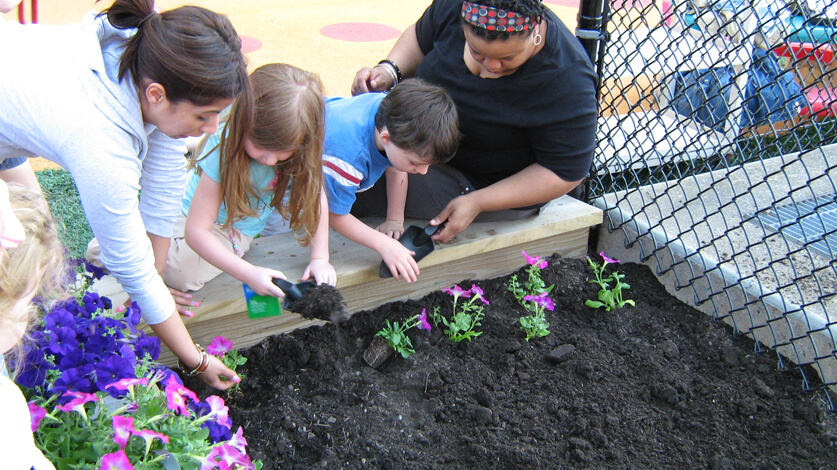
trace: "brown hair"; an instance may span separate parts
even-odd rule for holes
[[[458,147],[461,135],[458,129],[458,116],[455,104],[445,90],[416,78],[411,78],[399,83],[383,98],[375,117],[375,126],[380,132],[384,127],[388,130],[392,143],[404,150],[415,152],[428,163],[433,164],[444,163],[450,160]]]
[[[482,5],[513,12],[525,17],[528,16],[534,19],[535,24],[540,23],[547,14],[547,8],[542,2],[542,0],[476,0],[476,2]],[[508,39],[513,36],[529,36],[535,31],[531,29],[524,31],[503,31],[489,30],[473,26],[460,16],[460,22],[464,28],[468,28],[475,36],[488,40],[503,40]]]
[[[58,238],[57,229],[50,213],[49,208],[43,196],[16,183],[8,183],[11,209],[24,228],[25,239],[17,247],[9,249],[0,258],[0,329],[5,329],[9,320],[5,315],[9,313],[13,305],[34,292],[44,303],[66,295],[67,277],[66,251]],[[27,322],[27,329],[35,321],[37,309],[31,304],[24,317]],[[21,343],[10,351],[10,357],[21,357]]]
[[[250,76],[255,102],[255,112],[252,126],[242,124],[235,109],[241,104],[236,102],[222,133],[220,142],[221,160],[220,183],[228,214],[225,228],[244,217],[256,215],[255,209],[249,206],[250,197],[257,196],[250,177],[250,156],[244,151],[243,140],[247,136],[255,147],[272,151],[295,151],[290,158],[275,165],[278,177],[271,204],[290,224],[301,244],[306,247],[316,231],[320,215],[320,195],[323,182],[322,167],[322,154],[324,135],[324,103],[322,82],[316,74],[285,64],[272,63],[259,67]],[[289,188],[290,194],[285,203],[285,193]]]
[[[205,106],[220,98],[245,97],[245,102],[249,101],[249,83],[247,79],[246,60],[241,50],[241,41],[229,20],[224,16],[201,7],[185,6],[157,14],[154,10],[154,0],[117,0],[102,12],[113,26],[119,29],[137,28],[137,33],[127,40],[125,49],[120,58],[119,77],[121,81],[129,72],[137,86],[145,79],[161,84],[165,88],[167,98],[174,103],[186,100],[198,106]]]

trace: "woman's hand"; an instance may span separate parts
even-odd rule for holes
[[[440,214],[433,218],[429,224],[436,226],[446,221],[447,223],[440,233],[433,236],[433,240],[445,243],[449,241],[467,228],[482,211],[480,207],[471,196],[470,194],[459,196],[450,201]]]
[[[365,67],[358,71],[352,84],[351,91],[353,96],[369,92],[381,92],[387,90],[393,86],[393,81],[392,77],[386,70],[381,67]]]
[[[413,257],[416,253],[409,250],[403,245],[397,241],[387,237],[381,247],[379,253],[396,280],[400,280],[403,276],[404,281],[408,283],[416,281],[420,272],[417,263]]]
[[[376,226],[376,230],[387,235],[389,237],[398,240],[404,232],[404,226],[403,222],[388,219],[377,227]]]
[[[219,390],[225,390],[235,384],[240,382],[241,378],[232,370],[225,365],[217,357],[210,354],[208,366],[204,373],[199,375],[200,379],[207,384]]]
[[[194,316],[194,312],[190,310],[192,307],[196,307],[200,305],[200,303],[192,300],[192,295],[180,291],[170,287],[168,288],[176,304],[176,307],[179,314],[190,318]]]
[[[302,281],[309,280],[312,276],[317,284],[327,284],[332,286],[336,286],[337,276],[335,268],[325,259],[311,259],[303,274]]]
[[[245,283],[258,295],[267,295],[279,298],[284,298],[284,292],[272,282],[274,278],[286,279],[286,276],[280,271],[259,266],[251,265],[241,280]]]

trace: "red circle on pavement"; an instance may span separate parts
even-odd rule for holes
[[[241,43],[241,51],[244,53],[249,53],[257,50],[262,47],[262,42],[255,38],[247,36],[239,36]]]
[[[400,35],[401,31],[393,27],[375,23],[351,22],[347,23],[337,23],[323,27],[319,32],[324,36],[335,39],[353,42],[367,42],[388,40],[396,38]]]

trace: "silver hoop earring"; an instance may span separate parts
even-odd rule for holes
[[[534,35],[533,38],[533,42],[535,46],[539,46],[542,43],[543,39],[542,35],[536,30]]]

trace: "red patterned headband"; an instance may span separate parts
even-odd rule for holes
[[[526,31],[535,27],[535,18],[528,16],[523,16],[518,13],[465,1],[463,3],[461,15],[464,20],[475,27],[491,31],[508,32],[513,32]]]

